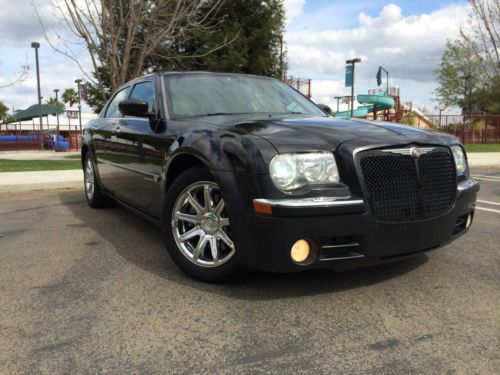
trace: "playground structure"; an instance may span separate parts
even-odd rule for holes
[[[376,89],[372,90],[369,90],[368,94],[363,94],[357,95],[357,101],[362,104],[352,111],[352,116],[354,117],[371,119],[376,120],[382,120],[394,122],[400,122],[403,116],[413,111],[411,103],[405,103],[400,100],[400,89],[396,87],[392,87],[385,90]],[[351,117],[351,111],[350,109],[346,111],[339,111],[333,114],[334,117],[346,118]],[[352,100],[349,100],[349,106],[353,105]]]

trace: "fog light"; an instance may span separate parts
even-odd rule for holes
[[[310,245],[308,241],[304,239],[299,239],[301,240],[296,241],[292,247],[291,250],[291,257],[293,261],[297,263],[301,263],[305,261],[309,257],[310,253]]]
[[[472,222],[472,216],[470,213],[467,217],[466,225],[466,229],[468,229],[470,226]]]

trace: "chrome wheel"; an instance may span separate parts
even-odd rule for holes
[[[218,187],[214,182],[202,181],[188,186],[179,196],[176,201],[172,215],[171,225],[175,241],[184,256],[196,265],[204,267],[217,267],[228,261],[235,253],[234,243],[231,238],[230,225],[225,209],[225,205]]]
[[[85,184],[85,189],[87,197],[90,201],[93,198],[95,185],[94,184],[94,169],[92,161],[90,157],[88,157],[86,162],[84,174]]]

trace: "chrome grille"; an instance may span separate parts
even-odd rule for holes
[[[448,149],[444,147],[436,147],[427,150],[418,157],[413,157],[406,149],[372,150],[362,152],[358,154],[358,161],[360,165],[366,190],[368,202],[373,213],[381,221],[399,222],[423,220],[439,216],[445,213],[453,206],[456,190],[456,179],[453,161]]]

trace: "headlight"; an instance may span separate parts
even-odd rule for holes
[[[270,173],[273,183],[279,188],[283,190],[293,190],[308,185],[334,184],[339,183],[339,176],[335,160],[332,153],[305,153],[303,154],[280,154],[274,157],[270,164]]]
[[[457,145],[453,145],[455,146],[451,146],[451,148],[455,162],[458,176],[459,175],[463,175],[466,173],[467,169],[467,162],[465,154],[461,146]]]

